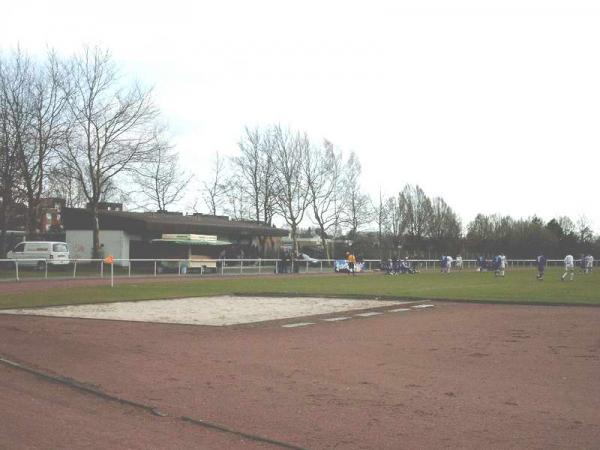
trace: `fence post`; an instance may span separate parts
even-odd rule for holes
[[[49,261],[45,260],[45,279],[49,278],[48,277],[48,262]]]
[[[181,274],[181,262],[179,259],[178,264],[178,276],[182,275]]]
[[[128,260],[128,277],[131,277],[131,260]]]
[[[19,281],[19,273],[18,260],[15,259],[15,263],[16,277],[16,281]]]
[[[278,271],[278,260],[276,260],[275,263],[275,272],[276,274],[280,273]]]
[[[104,260],[102,260],[101,263],[100,270],[100,274],[101,278],[104,278]]]
[[[76,272],[77,264],[77,260],[75,260],[73,270],[73,278],[76,278]]]
[[[111,270],[111,288],[115,287],[114,286],[114,263],[112,263],[110,264]]]
[[[305,273],[308,273],[309,271],[309,263],[310,262],[306,261],[306,269]]]
[[[243,274],[243,261],[244,260],[240,259],[240,274]]]
[[[260,275],[261,273],[261,258],[259,258],[258,263],[258,271]]]
[[[320,272],[323,272],[323,262],[321,259],[320,264]]]
[[[224,275],[224,271],[225,261],[223,260],[221,260],[221,273],[222,277]]]
[[[154,264],[154,277],[158,276],[157,275],[157,262],[155,259]]]

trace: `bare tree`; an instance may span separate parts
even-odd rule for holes
[[[298,251],[297,238],[298,227],[304,218],[309,202],[304,166],[306,162],[306,157],[310,144],[307,136],[276,125],[274,129],[274,151],[273,155],[276,192],[276,209],[290,227],[294,253]]]
[[[342,179],[344,196],[343,199],[344,221],[349,229],[348,236],[353,239],[361,227],[371,221],[372,206],[368,195],[362,193],[360,184],[361,166],[360,162],[356,154],[352,152],[349,157],[344,166]]]
[[[409,223],[409,218],[408,203],[406,198],[404,192],[400,192],[394,197],[390,197],[385,203],[386,216],[384,220],[385,228],[386,233],[390,236],[394,250],[395,249],[399,248],[407,231]]]
[[[341,174],[341,154],[337,153],[331,143],[325,139],[322,148],[310,147],[306,153],[306,160],[304,166],[308,198],[313,220],[318,227],[322,245],[327,259],[331,259],[330,248],[326,244],[326,239],[332,230],[337,231],[341,218],[341,200],[339,191]]]
[[[63,145],[65,136],[66,124],[65,116],[66,94],[60,89],[59,84],[62,77],[58,59],[53,52],[49,52],[44,63],[36,63],[19,49],[12,53],[9,63],[5,64],[0,75],[2,79],[0,95],[4,97],[7,108],[7,115],[13,134],[13,145],[17,158],[24,198],[27,204],[26,227],[29,237],[38,233],[39,208],[40,200],[45,191],[48,170],[59,146]]]
[[[151,98],[151,91],[143,88],[137,84],[126,86],[121,80],[109,53],[96,48],[92,49],[86,48],[82,54],[75,57],[64,72],[72,74],[63,84],[64,91],[69,92],[68,103],[72,124],[68,134],[65,148],[60,154],[61,161],[75,176],[82,188],[93,218],[93,256],[98,258],[99,242],[99,230],[98,207],[99,203],[110,187],[115,185],[117,177],[131,170],[135,164],[144,162],[151,156],[154,148],[154,126],[158,113]]]
[[[592,225],[589,219],[585,215],[581,215],[577,220],[576,229],[578,239],[581,244],[590,244],[593,240],[593,232]]]
[[[247,195],[247,188],[244,183],[244,180],[237,175],[234,175],[228,182],[225,197],[225,202],[226,206],[225,211],[228,215],[237,220],[246,220],[252,216],[252,201]]]
[[[457,215],[447,203],[440,197],[436,197],[431,200],[431,209],[429,217],[428,234],[435,246],[439,249],[449,250],[461,237],[461,224]]]
[[[379,196],[379,200],[377,205],[374,209],[374,216],[376,221],[377,227],[377,241],[379,249],[379,256],[380,260],[383,259],[384,245],[386,234],[385,230],[388,219],[389,214],[389,210],[387,206],[387,201],[382,193],[380,188]]]
[[[417,184],[416,186],[406,185],[403,190],[402,194],[406,202],[407,212],[407,233],[413,243],[417,245],[422,242],[423,238],[428,235],[429,218],[431,214],[431,202],[423,190]]]
[[[26,152],[26,148],[31,121],[29,104],[30,100],[29,94],[32,80],[31,71],[31,62],[20,50],[16,50],[8,58],[4,58],[0,63],[0,103],[2,108],[3,146],[3,182],[4,186],[3,195],[4,222],[8,221],[8,212],[17,190],[19,190],[21,194],[25,192],[22,174],[22,157]],[[9,187],[8,183],[16,183]]]
[[[221,158],[218,152],[215,152],[215,156],[212,168],[211,177],[209,181],[203,182],[202,195],[203,200],[211,215],[217,215],[223,204],[226,197],[228,186],[225,175],[225,160]]]
[[[15,137],[10,116],[11,114],[7,100],[4,94],[6,87],[4,84],[6,82],[5,73],[6,68],[5,63],[0,56],[0,257],[4,257],[6,253],[6,239],[9,217],[12,212],[17,194],[17,188],[20,183],[18,172],[18,168],[17,157],[15,147]]]
[[[271,225],[274,212],[273,177],[273,146],[272,133],[271,129],[262,130],[258,128],[252,129],[246,128],[244,136],[239,144],[240,156],[233,158],[232,163],[238,175],[247,197],[252,203],[251,219]]]
[[[184,189],[188,187],[193,176],[188,174],[179,167],[178,155],[174,153],[172,148],[164,138],[157,133],[152,151],[152,157],[139,167],[135,169],[133,179],[138,188],[143,200],[141,204],[142,209],[154,209],[160,211],[164,211],[168,210],[169,206],[178,201],[182,198]]]

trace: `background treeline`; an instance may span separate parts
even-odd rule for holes
[[[431,198],[418,186],[406,185],[396,194],[370,197],[361,184],[361,164],[355,153],[346,153],[327,140],[316,141],[303,132],[278,125],[244,129],[235,157],[221,157],[217,152],[208,163],[208,175],[201,179],[182,169],[152,96],[152,90],[121,75],[109,52],[96,48],[85,48],[75,56],[63,57],[51,51],[42,58],[34,58],[20,50],[0,54],[0,256],[5,255],[5,232],[14,225],[16,216],[22,215],[28,237],[33,239],[39,232],[40,203],[44,197],[62,197],[70,207],[87,207],[93,214],[93,249],[99,248],[97,211],[101,201],[122,201],[131,210],[164,211],[178,207],[184,197],[190,201],[187,210],[270,224],[283,225],[290,229],[294,247],[298,248],[296,239],[309,228],[322,241],[320,246],[304,249],[312,255],[328,258],[338,257],[351,246],[357,254],[366,258],[385,258],[397,256],[436,258],[442,254],[461,254],[465,257],[503,252],[511,257],[531,258],[542,250],[550,257],[560,257],[566,253],[600,252],[600,244],[584,217],[575,222],[563,216],[544,224],[539,218],[515,219],[505,216],[478,216],[465,226],[455,211],[440,197]]]

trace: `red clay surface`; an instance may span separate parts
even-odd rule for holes
[[[156,407],[170,416],[159,417],[45,381],[13,369],[0,367],[0,428],[0,448],[200,448],[255,448],[235,436],[180,423],[174,418],[184,416],[212,421],[234,429],[314,449],[483,448],[600,448],[600,308],[457,304],[440,303],[434,308],[335,322],[321,322],[306,328],[282,328],[278,322],[224,328],[0,315],[0,355],[47,372],[89,383],[110,394]]]
[[[51,289],[75,287],[96,286],[110,286],[110,278],[107,277],[103,278],[95,277],[97,278],[74,278],[43,279],[41,278],[33,280],[23,279],[17,282],[13,280],[0,280],[0,289],[3,294],[8,294],[30,292],[41,292]],[[333,274],[333,272],[329,272],[287,275],[264,274],[258,275],[254,274],[240,275],[187,275],[183,276],[171,275],[161,275],[157,277],[149,276],[135,276],[129,277],[123,276],[115,277],[114,280],[115,285],[126,284],[152,283],[174,282],[178,283],[198,281],[204,279],[235,279],[253,277],[260,277],[261,279],[267,277],[276,277],[279,279],[286,277],[295,278],[299,276],[324,276]]]

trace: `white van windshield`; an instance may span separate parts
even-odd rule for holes
[[[68,248],[66,244],[62,243],[57,243],[53,245],[53,252],[68,252]]]

